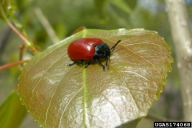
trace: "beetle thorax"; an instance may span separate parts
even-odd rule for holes
[[[110,56],[110,49],[108,45],[104,43],[102,43],[100,44],[95,47],[95,51],[94,58],[105,58]]]

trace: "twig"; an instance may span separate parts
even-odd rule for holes
[[[0,66],[0,70],[2,70],[10,67],[13,66],[17,65],[28,62],[30,60],[23,60],[21,61],[14,62],[12,63],[6,64],[2,66]]]
[[[4,19],[9,26],[22,40],[26,43],[28,48],[30,48],[33,53],[36,54],[40,52],[32,45],[34,44],[32,44],[18,31],[11,23],[8,19],[3,9],[1,2],[0,3],[0,11]]]

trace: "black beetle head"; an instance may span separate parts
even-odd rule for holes
[[[110,56],[110,50],[109,46],[105,43],[102,43],[100,44],[95,47],[95,51],[94,58],[106,58]]]

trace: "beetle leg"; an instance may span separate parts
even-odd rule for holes
[[[96,59],[93,59],[89,62],[88,62],[84,68],[87,68],[89,64],[95,60]]]
[[[74,61],[73,63],[69,64],[67,64],[67,66],[71,66],[77,63],[81,63],[85,60],[80,60],[82,61]]]
[[[109,56],[107,56],[106,66],[107,68],[107,64],[109,60]]]
[[[67,65],[67,66],[71,66],[75,64],[76,62],[77,64],[76,60],[75,62],[68,64]]]
[[[96,62],[103,67],[103,72],[105,70],[105,66],[100,62],[96,59]]]

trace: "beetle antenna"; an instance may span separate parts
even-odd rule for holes
[[[115,45],[110,48],[111,50],[112,53],[113,51],[114,50],[116,46],[121,40],[119,40]]]

